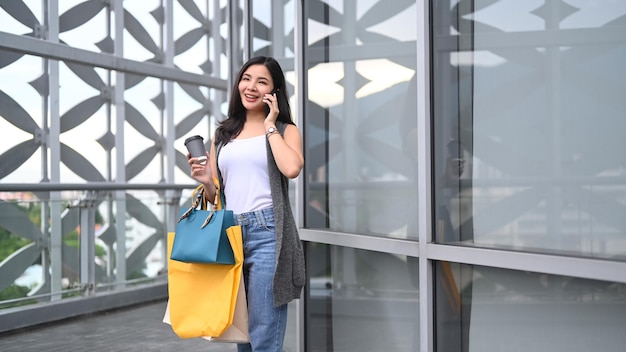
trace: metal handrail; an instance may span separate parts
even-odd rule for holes
[[[68,183],[42,183],[0,183],[0,192],[7,193],[29,192],[41,195],[67,191],[85,193],[81,201],[80,212],[75,220],[79,222],[78,226],[82,229],[80,247],[76,250],[80,250],[80,270],[79,268],[81,286],[61,289],[60,278],[56,276],[47,278],[51,283],[56,277],[58,285],[50,287],[50,292],[31,295],[24,297],[0,301],[0,304],[10,304],[33,300],[50,300],[49,304],[60,301],[61,296],[73,293],[81,293],[82,299],[94,297],[97,288],[119,288],[110,292],[124,291],[129,294],[126,288],[130,285],[154,281],[155,277],[126,280],[126,268],[125,264],[126,252],[124,248],[120,255],[119,249],[111,254],[116,256],[115,261],[122,264],[116,268],[121,279],[106,283],[101,282],[96,286],[96,281],[94,265],[95,231],[95,208],[97,204],[94,198],[110,192],[136,190],[154,191],[165,194],[158,197],[162,200],[158,203],[165,206],[163,225],[167,230],[171,230],[178,212],[180,197],[184,190],[197,188],[197,184],[180,184],[170,183],[138,184],[106,182]],[[57,258],[57,262],[51,259],[51,266],[56,263],[57,273],[60,267],[57,263],[62,254],[58,246],[55,252],[49,243],[46,248],[49,258]],[[123,213],[126,209],[125,204],[122,208],[117,210]],[[162,275],[157,281],[167,282]],[[156,295],[161,294],[162,288],[157,288]],[[50,201],[42,199],[43,203]],[[117,242],[125,240],[118,238]],[[137,288],[138,292],[144,288]]]
[[[72,190],[77,191],[120,190],[174,190],[193,189],[197,187],[197,184],[184,184],[162,183],[140,184],[120,183],[98,182],[91,182],[87,183],[0,183],[0,192],[20,192],[63,191],[68,191]]]

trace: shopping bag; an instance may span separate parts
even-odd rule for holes
[[[233,211],[223,209],[218,210],[217,193],[215,203],[210,210],[197,209],[202,201],[203,190],[200,190],[197,194],[196,198],[191,207],[187,209],[181,209],[178,222],[175,231],[176,235],[174,240],[170,258],[177,261],[188,263],[205,263],[234,264],[235,262],[233,251],[226,233],[226,229],[234,225]]]
[[[231,265],[192,263],[184,263],[168,258],[168,269],[169,317],[172,328],[177,335],[182,338],[187,338],[208,336],[217,337],[223,334],[233,323],[235,307],[239,290],[241,284],[243,257],[243,247],[240,226],[231,226],[226,231],[229,241],[234,253],[235,263]],[[168,252],[171,252],[175,238],[177,234],[168,232]]]
[[[202,337],[208,340],[214,342],[245,343],[249,343],[248,316],[246,293],[243,279],[241,279],[236,301],[233,322],[231,326],[221,335],[217,337]]]
[[[244,286],[244,282],[241,278],[240,285],[237,295],[233,321],[232,325],[220,336],[216,337],[208,336],[202,336],[202,338],[211,342],[234,343],[249,343],[248,315],[246,295]],[[163,320],[164,323],[171,325],[170,316],[170,304],[168,300]]]

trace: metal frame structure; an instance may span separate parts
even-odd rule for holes
[[[32,106],[21,106],[11,87],[1,91],[3,100],[0,117],[33,138],[15,145],[5,144],[0,152],[0,190],[13,193],[34,192],[39,199],[42,210],[41,234],[33,233],[31,220],[13,223],[8,214],[19,214],[18,202],[0,201],[5,217],[0,216],[0,222],[14,234],[34,241],[0,263],[0,291],[38,259],[43,268],[43,283],[26,298],[52,302],[19,311],[1,311],[3,324],[0,330],[19,328],[9,314],[23,324],[31,320],[19,316],[38,309],[56,313],[40,315],[36,323],[61,319],[82,311],[73,309],[61,314],[54,309],[46,310],[50,305],[76,307],[75,299],[69,300],[62,295],[78,293],[86,300],[117,294],[128,295],[126,285],[139,283],[127,277],[173,229],[181,202],[181,190],[193,188],[192,178],[180,176],[187,174],[184,154],[174,145],[194,128],[206,129],[201,134],[210,135],[211,123],[222,118],[221,108],[229,86],[226,72],[222,68],[224,59],[236,63],[241,46],[238,36],[224,38],[220,30],[222,24],[242,25],[237,16],[226,17],[225,13],[237,14],[238,6],[214,1],[203,5],[185,1],[160,0],[144,4],[155,8],[149,13],[156,27],[138,20],[135,13],[121,0],[76,1],[63,11],[60,6],[69,6],[56,0],[41,1],[39,14],[34,4],[19,0],[0,4],[1,15],[19,23],[32,32],[25,34],[0,30],[0,75],[8,64],[20,65],[23,58],[38,58],[41,62],[41,77],[30,84],[39,95],[41,122],[35,120]],[[106,121],[104,131],[90,130],[84,141],[95,140],[105,150],[106,160],[91,152],[74,150],[65,144],[63,135],[74,128],[95,123]],[[141,89],[157,89],[158,95],[151,100],[159,115],[156,119],[149,115],[151,108],[133,106],[127,91],[149,79],[156,83]],[[69,70],[88,87],[99,90],[95,97],[82,101],[63,113],[70,96]],[[82,35],[80,41],[62,41],[72,32],[95,23],[103,25],[104,38],[92,50],[82,48],[97,38]],[[10,176],[39,155],[41,161],[39,166],[40,182],[11,183]],[[203,44],[207,47],[205,62],[199,65],[201,73],[192,67],[179,67],[175,60],[187,51]],[[128,248],[127,223],[131,220],[146,225],[152,233],[142,234],[143,240]],[[107,268],[95,268],[95,241],[105,242],[109,249]],[[132,191],[153,191],[161,206],[153,208],[132,196]],[[79,254],[67,256],[74,251],[65,243],[64,236],[76,227],[80,230]],[[64,288],[64,270],[69,267],[76,269],[80,290]],[[181,116],[176,109],[189,98],[201,107],[187,116]],[[132,158],[127,155],[138,151],[130,132],[149,140],[152,144]],[[139,183],[133,179],[147,167],[157,168],[150,183]],[[154,56],[144,61],[138,61],[130,48],[131,41]],[[188,32],[175,31],[175,17],[191,16],[194,21],[187,21]],[[164,282],[153,286],[154,294],[141,294],[148,300],[164,296]],[[104,232],[97,233],[95,225],[97,212],[105,214]],[[69,168],[79,178],[68,181],[64,167]],[[104,309],[119,307],[119,303],[96,305]],[[77,191],[81,196],[66,196],[67,191]],[[112,292],[97,292],[96,287]],[[137,293],[146,290],[138,286]]]

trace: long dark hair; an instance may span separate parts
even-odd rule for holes
[[[284,74],[278,62],[273,57],[259,56],[250,59],[242,66],[237,75],[237,79],[234,82],[231,94],[227,118],[219,124],[215,134],[215,144],[223,143],[226,144],[240,133],[246,120],[246,110],[242,103],[238,87],[243,75],[250,66],[260,64],[264,65],[268,70],[272,77],[274,85],[274,89],[278,89],[276,94],[278,103],[279,113],[277,120],[285,123],[294,124],[292,119],[286,84]]]

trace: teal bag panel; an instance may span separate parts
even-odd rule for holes
[[[171,255],[172,260],[188,263],[204,263],[227,264],[235,264],[234,254],[226,233],[226,229],[234,225],[233,211],[227,210],[219,210],[211,211],[192,208],[190,209],[181,209],[179,217],[183,217],[186,212],[190,212],[187,216],[180,220],[176,227],[174,240]],[[210,220],[206,226],[202,227],[208,217],[212,213]]]

